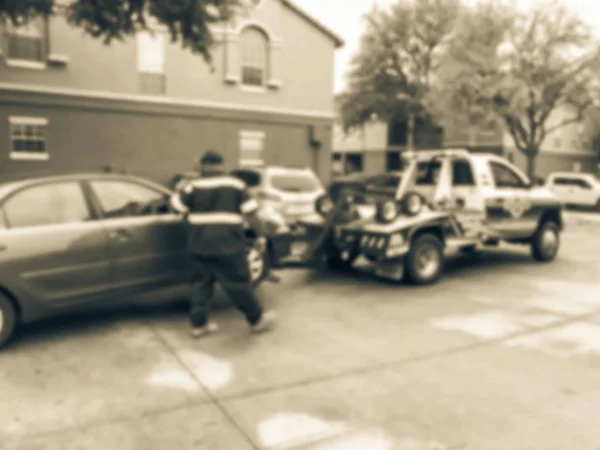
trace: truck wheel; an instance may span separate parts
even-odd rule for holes
[[[533,257],[536,261],[545,262],[553,261],[556,257],[560,246],[560,233],[559,226],[553,221],[549,220],[541,224],[539,228],[533,237],[531,243],[531,252]]]
[[[11,301],[4,295],[0,293],[0,349],[7,343],[14,333],[17,323],[17,318],[15,309]]]
[[[421,285],[433,284],[439,279],[443,270],[444,260],[443,245],[440,239],[436,235],[429,233],[417,236],[412,242],[410,251],[406,258],[406,275],[408,280],[414,284]]]

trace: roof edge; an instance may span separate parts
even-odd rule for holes
[[[333,31],[324,25],[296,4],[291,0],[282,0],[282,3],[287,7],[300,16],[316,28],[327,36],[334,42],[336,49],[342,48],[345,44],[344,40],[337,34]]]

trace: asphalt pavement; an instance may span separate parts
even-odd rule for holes
[[[196,449],[219,450],[275,449],[333,450],[599,450],[600,446],[600,219],[572,212],[559,258],[551,264],[533,263],[526,248],[505,247],[450,261],[445,278],[436,286],[419,288],[383,282],[362,271],[345,277],[294,270],[283,272],[281,285],[266,284],[261,290],[266,304],[278,312],[278,326],[269,334],[252,336],[238,312],[227,308],[214,313],[221,331],[198,341],[189,338],[185,310],[174,307],[104,313],[90,317],[61,319],[31,326],[11,348],[0,354],[0,450],[149,450]]]

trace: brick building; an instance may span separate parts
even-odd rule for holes
[[[85,171],[98,171],[109,166],[166,182],[176,173],[187,171],[200,152],[209,147],[222,150],[228,167],[265,163],[310,166],[324,179],[330,175],[331,131],[334,115],[334,52],[343,44],[340,38],[309,16],[288,0],[257,0],[253,9],[214,30],[219,43],[214,52],[214,71],[199,56],[182,49],[178,43],[171,43],[165,31],[157,28],[154,34],[145,34],[106,46],[69,26],[59,13],[48,21],[38,20],[16,30],[5,23],[0,31],[0,136],[6,136],[0,142],[0,175]]]

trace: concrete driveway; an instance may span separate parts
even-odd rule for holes
[[[214,314],[222,329],[218,334],[195,342],[189,338],[184,309],[171,308],[123,312],[48,322],[31,328],[7,351],[0,354],[0,449],[170,450],[175,449],[244,450],[249,449],[398,450],[597,450],[600,443],[600,224],[570,216],[570,227],[564,235],[561,258],[549,265],[533,263],[526,248],[501,249],[453,261],[443,282],[433,287],[417,288],[383,283],[363,274],[343,278],[289,270],[281,285],[267,285],[263,289],[267,304],[279,312],[278,326],[272,333],[251,337],[238,313],[228,309]]]

